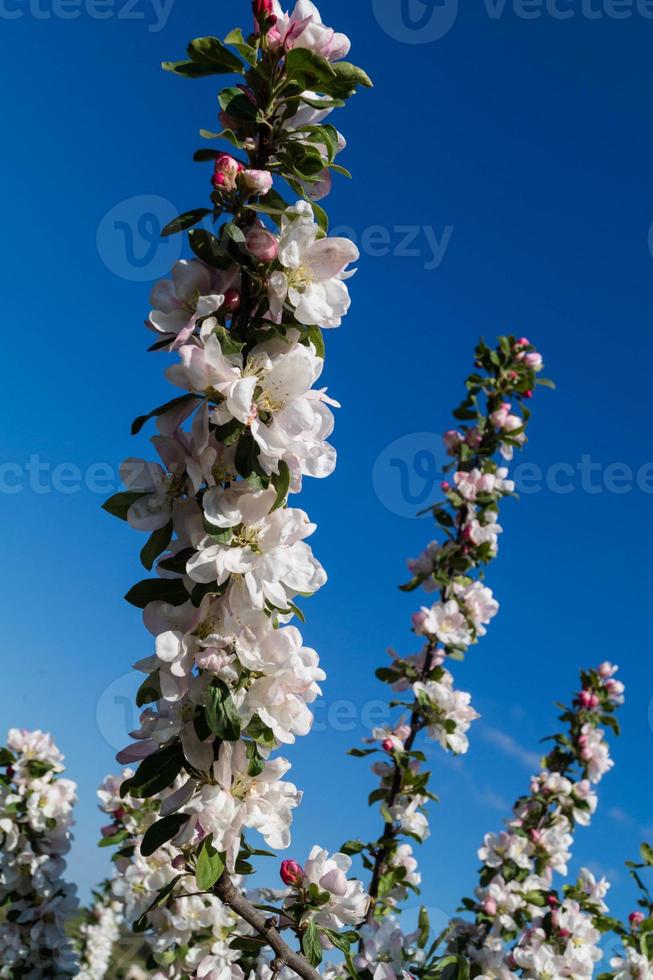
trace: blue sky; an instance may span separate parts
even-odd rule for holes
[[[340,464],[334,478],[307,486],[302,503],[320,526],[313,545],[330,574],[330,584],[307,605],[306,640],[319,650],[329,675],[315,733],[291,751],[295,780],[307,792],[296,822],[292,855],[301,859],[314,840],[334,849],[347,837],[375,834],[379,821],[364,805],[373,777],[344,751],[358,742],[386,690],[372,678],[389,644],[410,653],[409,619],[414,600],[397,592],[405,561],[432,537],[428,520],[414,520],[407,494],[421,499],[438,480],[431,446],[448,425],[478,334],[525,333],[542,349],[559,390],[537,395],[522,501],[505,505],[502,550],[488,580],[502,604],[501,616],[456,675],[482,715],[463,763],[431,753],[441,805],[433,810],[433,836],[422,852],[428,906],[448,912],[472,889],[481,835],[498,826],[511,800],[526,787],[540,738],[555,729],[554,701],[574,690],[578,668],[609,657],[620,664],[629,693],[615,771],[602,784],[600,815],[578,838],[577,858],[615,876],[613,906],[627,912],[630,893],[622,867],[653,820],[650,803],[653,696],[646,618],[650,589],[650,511],[653,482],[649,410],[653,265],[648,237],[653,215],[650,51],[653,25],[638,7],[591,0],[545,5],[453,4],[394,0],[323,0],[324,20],[353,37],[353,58],[373,75],[377,87],[356,97],[337,121],[350,143],[342,162],[355,174],[352,184],[340,178],[328,203],[334,227],[348,226],[363,250],[347,325],[328,336],[327,383],[343,405],[335,432]],[[3,393],[5,420],[2,453],[4,683],[0,692],[2,726],[45,727],[57,735],[82,796],[71,868],[84,891],[106,871],[106,854],[95,850],[99,821],[93,794],[130,726],[131,664],[151,650],[138,616],[120,597],[139,577],[139,536],[100,511],[119,460],[148,445],[129,436],[130,419],[169,397],[161,359],[145,353],[149,335],[142,329],[150,283],[177,259],[179,244],[156,245],[156,229],[175,212],[203,204],[209,172],[191,161],[199,127],[216,128],[215,84],[166,77],[158,62],[181,55],[190,37],[227,31],[248,19],[247,2],[177,1],[163,8],[149,0],[3,0],[3,120],[4,320],[9,346]],[[414,470],[420,450],[426,450],[424,477]],[[409,477],[402,487],[397,458]]]

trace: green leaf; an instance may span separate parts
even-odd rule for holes
[[[325,210],[315,202],[311,202],[311,206],[313,210],[315,219],[321,231],[324,235],[328,235],[329,225],[329,219]]]
[[[301,343],[312,343],[316,351],[316,355],[324,360],[325,356],[325,347],[322,330],[316,326],[310,326],[303,331],[301,339]]]
[[[134,503],[146,495],[143,491],[136,492],[129,491],[116,494],[107,500],[101,507],[110,514],[117,517],[123,521],[127,521],[128,512],[133,503]]]
[[[218,679],[207,692],[206,719],[212,734],[225,741],[233,742],[239,740],[241,727],[240,717],[233,701],[227,685],[222,681]]]
[[[182,605],[190,599],[181,578],[177,579],[152,579],[144,580],[133,586],[125,596],[126,601],[138,608],[143,609],[152,601],[163,601],[175,606]]]
[[[257,114],[257,109],[250,99],[241,89],[233,87],[223,90],[219,96],[219,102],[223,110],[232,118],[249,122],[255,122]]]
[[[122,784],[120,792],[122,798],[129,794],[141,799],[153,796],[170,786],[182,770],[184,759],[182,747],[179,739],[175,739],[172,743],[157,750],[142,761],[135,775]]]
[[[164,404],[154,409],[148,414],[137,418],[133,423],[131,429],[131,434],[136,435],[141,431],[143,427],[150,419],[159,417],[169,411],[191,401],[199,401],[199,396],[190,393],[175,398]]]
[[[425,948],[428,942],[430,934],[430,921],[427,909],[425,907],[421,907],[419,912],[418,923],[418,929],[419,933],[418,938],[418,945],[421,949]]]
[[[113,835],[104,837],[100,841],[98,845],[101,848],[105,848],[117,845],[122,843],[130,837],[129,833],[125,828]]]
[[[136,704],[138,708],[154,702],[161,698],[161,693],[159,679],[159,672],[157,669],[147,677],[140,686],[136,695]]]
[[[365,846],[361,840],[350,840],[345,842],[340,849],[341,853],[349,855],[357,854],[364,850]]]
[[[241,228],[233,222],[229,222],[222,226],[222,232],[223,238],[226,237],[238,244],[244,244],[246,240],[245,236]]]
[[[279,473],[272,476],[272,482],[277,492],[277,494],[271,513],[282,507],[285,503],[287,498],[290,485],[291,476],[288,464],[282,460],[279,463]]]
[[[194,78],[207,77],[212,75],[222,73],[213,68],[199,64],[191,59],[186,61],[168,62],[162,62],[162,68],[166,71],[188,78]]]
[[[227,356],[241,353],[245,345],[235,339],[231,332],[224,327],[218,326],[213,330],[213,334],[218,337],[223,354]]]
[[[148,828],[143,837],[140,848],[140,852],[144,857],[148,857],[154,854],[156,850],[176,836],[191,816],[190,815],[177,813],[162,818],[157,821]]]
[[[211,209],[201,208],[186,212],[174,219],[165,226],[161,233],[161,237],[166,237],[172,234],[184,231],[199,223],[202,219],[212,213]],[[216,151],[206,151],[209,152],[218,152]]]
[[[190,246],[195,255],[208,265],[223,270],[228,268],[234,264],[222,247],[217,237],[205,229],[200,229],[189,230],[188,237]]]
[[[361,85],[365,88],[374,88],[374,83],[368,74],[356,65],[352,65],[350,61],[338,61],[332,66],[336,76],[340,81],[352,82],[357,85]]]
[[[144,567],[149,571],[151,570],[155,561],[166,549],[170,543],[173,533],[173,524],[171,520],[169,523],[162,528],[154,531],[143,548],[140,555],[141,561]]]
[[[216,851],[212,842],[212,837],[207,837],[202,844],[197,861],[196,872],[196,880],[199,891],[210,891],[219,879],[225,869],[225,859],[224,855]]]
[[[647,843],[642,843],[640,848],[640,852],[642,859],[647,866],[653,866],[653,847]]]
[[[241,29],[237,28],[230,32],[224,39],[224,43],[230,45],[238,50],[242,57],[251,65],[256,65],[257,61],[257,53],[255,48],[246,42]]]
[[[332,64],[326,59],[306,48],[293,48],[286,55],[285,67],[287,76],[291,79],[305,78],[309,76],[318,81],[326,81],[336,78],[336,66]]]
[[[322,961],[323,949],[319,937],[319,931],[314,922],[309,922],[308,926],[303,934],[301,939],[302,951],[313,967],[316,967]]]
[[[147,923],[147,918],[148,914],[165,903],[173,893],[180,880],[187,876],[184,874],[178,875],[160,891],[156,898],[136,923],[135,927],[138,931],[142,931],[145,927]]]
[[[258,747],[255,741],[251,741],[246,743],[247,756],[249,761],[248,768],[248,775],[252,777],[258,776],[264,769],[265,763],[258,751]]]
[[[235,465],[238,472],[245,480],[258,470],[258,463],[259,449],[258,445],[249,431],[239,440],[235,456]]]
[[[240,59],[230,52],[217,37],[201,37],[190,42],[187,52],[190,59],[203,67],[212,69],[213,73],[220,74],[236,73],[240,74],[244,73],[244,68]]]

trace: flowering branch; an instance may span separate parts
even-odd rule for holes
[[[79,968],[73,944],[66,932],[67,921],[77,912],[76,889],[62,879],[65,868],[64,855],[70,850],[73,807],[76,802],[76,784],[62,777],[63,757],[49,735],[42,732],[13,729],[9,731],[7,747],[0,749],[0,844],[2,854],[0,873],[0,958],[3,976],[28,977],[38,980],[76,975]]]
[[[568,727],[566,732],[552,736],[554,746],[544,760],[542,772],[532,778],[530,793],[518,800],[506,830],[498,834],[487,834],[478,855],[483,863],[476,900],[466,899],[462,906],[475,913],[475,924],[457,921],[449,938],[449,950],[472,962],[481,974],[504,965],[505,970],[522,969],[524,976],[540,976],[552,970],[563,975],[571,968],[577,976],[590,976],[601,953],[596,946],[601,934],[613,926],[603,901],[610,885],[604,881],[597,882],[585,868],[575,888],[566,887],[566,896],[560,897],[552,882],[555,872],[566,876],[575,825],[588,826],[597,806],[595,786],[613,766],[602,724],[620,732],[614,713],[623,702],[624,686],[614,677],[617,668],[606,662],[597,669],[581,673],[581,689],[570,708],[564,710],[560,719]]]
[[[177,263],[170,279],[154,287],[147,325],[159,337],[151,349],[176,353],[179,359],[166,370],[167,379],[184,392],[133,423],[134,434],[155,418],[159,432],[152,440],[164,465],[130,458],[121,468],[126,490],[108,501],[105,509],[150,535],[140,558],[157,576],[134,585],[126,599],[142,610],[146,626],[155,638],[155,653],[137,665],[147,676],[136,698],[144,712],[133,742],[118,757],[122,764],[140,763],[120,789],[124,799],[155,801],[156,820],[143,833],[140,856],[163,855],[174,871],[143,916],[178,899],[186,877],[195,876],[198,892],[235,896],[229,876],[253,873],[243,831],[256,829],[272,849],[289,847],[291,817],[303,794],[283,777],[291,765],[273,752],[311,730],[311,704],[325,675],[291,620],[302,617],[295,600],[315,593],[327,577],[305,540],[316,529],[303,511],[289,507],[289,494],[299,492],[304,477],[327,477],[335,467],[335,452],[327,441],[333,429],[332,399],[315,387],[324,366],[323,329],[339,327],[351,303],[345,281],[359,252],[349,240],[327,237],[328,217],[316,201],[329,193],[333,171],[346,173],[334,160],[346,143],[326,117],[370,80],[362,70],[344,60],[350,41],[324,25],[314,4],[301,0],[290,15],[274,0],[254,0],[255,31],[248,39],[235,30],[224,39],[198,37],[188,46],[188,60],[164,64],[165,69],[189,79],[214,74],[240,74],[243,82],[220,93],[222,133],[203,136],[228,140],[245,158],[212,149],[199,149],[194,159],[213,162],[211,206],[186,212],[164,229],[164,235],[186,230],[194,259]],[[318,885],[292,923],[305,956],[301,963],[307,977],[322,957],[316,918],[339,907],[342,895]],[[170,970],[181,970],[186,953],[179,942],[165,961]],[[291,206],[273,185],[277,179],[301,199]],[[288,948],[268,929],[272,947],[286,963]]]
[[[511,460],[515,447],[522,447],[530,414],[523,401],[530,398],[537,384],[552,384],[536,377],[543,365],[541,356],[526,338],[502,337],[495,351],[481,341],[476,350],[476,370],[466,381],[467,397],[454,414],[462,428],[448,432],[444,439],[452,461],[453,483],[443,482],[444,501],[430,508],[444,541],[431,543],[420,558],[408,563],[414,577],[403,589],[409,593],[421,586],[428,592],[439,592],[439,601],[413,615],[413,631],[426,640],[421,654],[403,659],[396,656],[392,666],[377,671],[377,676],[398,692],[411,692],[415,700],[392,702],[409,711],[409,722],[400,719],[395,728],[374,730],[374,738],[391,761],[374,765],[374,772],[381,777],[381,787],[370,796],[370,803],[380,802],[385,822],[381,838],[368,844],[352,840],[342,848],[349,853],[362,852],[364,865],[371,871],[369,923],[395,905],[407,886],[416,889],[418,882],[410,845],[398,843],[405,834],[422,841],[429,831],[423,805],[434,796],[427,790],[430,774],[419,771],[425,756],[413,748],[419,735],[425,730],[446,749],[458,754],[468,751],[467,731],[477,715],[470,705],[470,695],[454,690],[452,674],[443,666],[447,660],[461,660],[469,645],[476,642],[499,609],[491,591],[482,584],[481,568],[497,556],[499,532],[498,515],[500,499],[514,493],[514,483],[508,479],[508,470],[496,462],[496,455]],[[365,757],[377,749],[354,750],[352,754]]]

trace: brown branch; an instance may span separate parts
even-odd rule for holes
[[[242,894],[233,883],[227,873],[224,873],[215,887],[214,893],[219,898],[245,921],[255,929],[275,953],[278,959],[305,980],[322,980],[319,973],[314,969],[303,955],[296,952],[284,941],[274,924],[254,907]]]

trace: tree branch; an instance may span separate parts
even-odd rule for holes
[[[228,906],[257,931],[275,953],[278,959],[305,980],[322,980],[319,973],[313,968],[304,956],[293,951],[283,939],[274,925],[249,902],[235,886],[225,871],[215,887],[214,893]]]

